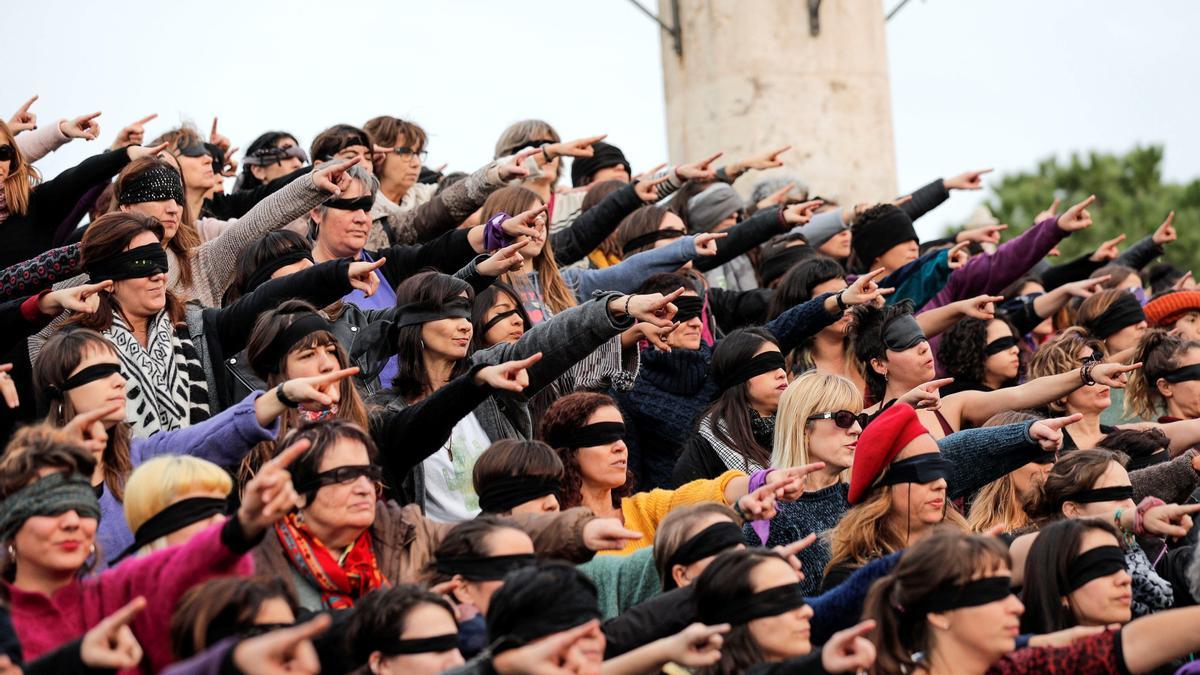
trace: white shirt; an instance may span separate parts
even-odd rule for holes
[[[480,511],[472,480],[474,465],[478,458],[490,445],[491,441],[473,413],[460,420],[453,428],[449,443],[422,462],[425,481],[426,499],[425,507],[427,516],[435,521],[455,523],[471,519],[478,515]]]

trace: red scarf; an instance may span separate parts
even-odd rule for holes
[[[358,599],[375,589],[391,586],[379,570],[369,530],[364,531],[355,541],[341,564],[322,542],[318,540],[294,512],[276,523],[275,531],[293,567],[321,593],[323,607],[334,610],[351,608]]]

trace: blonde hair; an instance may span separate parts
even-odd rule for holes
[[[808,418],[814,414],[847,410],[854,413],[862,412],[863,405],[862,394],[852,381],[842,376],[809,370],[790,383],[780,399],[776,420],[771,466],[778,467],[797,467],[814,461],[810,454],[807,435]]]
[[[125,517],[131,531],[135,531],[151,518],[179,499],[202,492],[227,494],[232,490],[233,482],[228,473],[220,467],[206,460],[186,455],[161,456],[150,460],[136,468],[126,481],[124,500]],[[166,540],[164,536],[142,548],[138,555],[166,547]]]
[[[1034,355],[1029,368],[1029,379],[1067,373],[1082,366],[1082,361],[1078,355],[1080,349],[1086,346],[1107,358],[1107,353],[1103,342],[1091,336],[1082,328],[1076,326],[1068,328],[1041,346]],[[1066,414],[1066,397],[1050,402],[1047,406],[1053,413]]]
[[[893,486],[882,486],[871,491],[864,501],[848,510],[829,534],[831,558],[823,573],[827,574],[836,566],[847,562],[859,568],[871,560],[903,549],[909,546],[906,532],[890,518]],[[953,526],[963,533],[968,533],[967,521],[947,502],[942,524]]]
[[[1030,520],[1025,510],[1022,496],[1018,494],[1012,471],[989,483],[980,489],[972,502],[967,518],[968,525],[973,532],[983,533],[998,525],[1004,526],[1004,532],[1012,532],[1024,528],[1030,524]],[[989,418],[982,426],[990,427],[1041,420],[1039,415],[1022,411],[1004,411]]]
[[[10,145],[13,151],[13,157],[10,163],[11,169],[3,184],[4,195],[7,209],[12,215],[23,215],[28,211],[31,192],[41,181],[40,173],[27,160],[17,144],[14,136],[9,127],[4,121],[0,119],[0,143],[6,143]]]

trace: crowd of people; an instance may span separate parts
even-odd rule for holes
[[[813,193],[783,167],[789,145],[734,158],[718,152],[679,165],[635,168],[605,135],[564,141],[547,121],[522,120],[501,131],[490,160],[470,172],[445,172],[425,165],[430,135],[416,122],[385,115],[327,128],[306,144],[289,131],[265,131],[238,155],[229,138],[185,124],[150,136],[151,115],[118,131],[110,147],[51,178],[36,163],[65,144],[99,144],[98,115],[47,121],[29,101],[0,126],[0,312],[4,317],[0,427],[0,672],[489,674],[642,673],[1199,673],[1200,568],[1193,517],[1200,476],[1200,294],[1188,271],[1158,260],[1176,237],[1173,213],[1159,224],[1121,223],[1144,237],[1122,250],[1115,239],[1073,260],[1059,260],[1058,245],[1093,224],[1097,195],[1051,206],[1029,223],[1001,224],[984,212],[943,239],[921,240],[913,223],[961,190],[981,190],[987,169],[940,178],[883,204]]]

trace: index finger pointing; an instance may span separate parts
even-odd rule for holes
[[[139,613],[144,609],[147,603],[145,597],[139,596],[134,599],[108,616],[102,621],[108,623],[110,630],[127,624]]]
[[[18,109],[18,114],[22,114],[27,113],[31,106],[38,100],[39,96],[35,94]]]
[[[308,439],[301,439],[283,450],[278,455],[267,462],[267,465],[277,468],[284,468],[288,466],[307,450],[311,444]]]
[[[135,126],[141,126],[154,119],[158,117],[157,113],[153,113],[148,116],[139,120],[134,123]]]
[[[710,164],[723,155],[723,151],[719,151],[697,164],[704,169]]]

